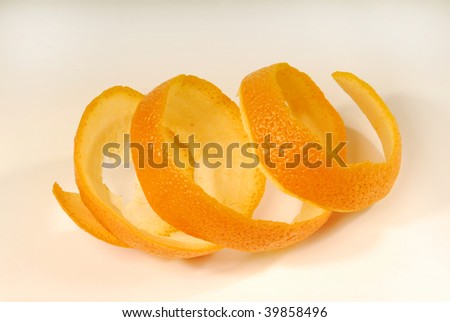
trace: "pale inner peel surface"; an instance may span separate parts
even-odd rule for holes
[[[179,135],[182,142],[188,142],[189,136],[193,135],[200,146],[194,153],[193,157],[200,167],[193,169],[193,179],[204,191],[224,205],[247,217],[251,216],[258,204],[264,191],[265,177],[258,169],[244,169],[241,164],[250,161],[240,153],[240,148],[249,140],[243,128],[239,110],[235,104],[216,92],[211,90],[207,87],[203,88],[192,76],[186,76],[182,82],[176,82],[170,89],[162,122],[165,129],[171,133]],[[220,166],[213,168],[205,165],[202,152],[206,144],[216,144],[222,147],[223,157],[216,160],[211,158],[210,162],[220,161]],[[191,175],[191,167],[183,170],[187,175]],[[191,86],[191,81],[195,82],[195,86]]]

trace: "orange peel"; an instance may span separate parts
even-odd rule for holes
[[[258,171],[234,167],[220,171],[228,171],[229,175],[223,175],[219,190],[213,196],[202,188],[188,170],[179,168],[171,158],[167,167],[158,169],[147,164],[143,168],[139,166],[139,154],[134,149],[133,158],[138,178],[149,203],[162,219],[188,234],[223,246],[245,251],[261,251],[281,248],[304,239],[312,234],[327,221],[331,212],[308,205],[304,206],[292,224],[267,220],[254,220],[245,211],[234,206],[235,200],[222,197],[238,190],[237,200],[260,200],[253,195],[262,194],[264,178]],[[211,83],[193,76],[180,75],[158,86],[141,101],[132,119],[131,132],[131,140],[145,147],[150,142],[154,144],[153,155],[158,156],[162,155],[162,144],[166,141],[165,133],[177,133],[185,140],[193,134],[201,144],[213,141],[225,146],[233,142],[249,142],[243,127],[238,107],[216,87]],[[239,162],[242,156],[233,157],[234,162]],[[146,148],[144,156],[150,151]]]
[[[125,245],[167,258],[183,258],[194,257],[208,254],[222,247],[187,235],[177,230],[159,218],[156,214],[142,199],[139,185],[136,185],[136,197],[128,207],[124,207],[120,196],[114,195],[102,181],[101,164],[103,160],[102,148],[105,143],[120,142],[124,133],[129,133],[130,122],[135,110],[143,95],[127,87],[114,87],[105,91],[88,105],[82,117],[75,139],[75,148],[74,157],[76,182],[85,208],[80,205],[77,194],[65,195],[57,188],[53,190],[55,195],[66,211],[76,223],[96,237],[111,242],[112,236]],[[81,225],[81,218],[90,222]],[[111,236],[105,235],[105,229]],[[87,214],[88,209],[91,215]]]
[[[286,158],[292,157],[293,153],[301,153],[301,148],[310,141],[326,145],[325,141],[326,133],[332,133],[333,142],[345,142],[345,129],[343,121],[314,82],[308,76],[285,63],[280,63],[261,69],[244,78],[240,88],[240,95],[244,124],[252,141],[261,144],[265,136],[270,134],[273,141],[278,145],[287,142],[294,142],[295,146],[283,159],[273,155],[275,167],[262,167],[267,176],[284,191],[321,208],[342,212],[357,211],[366,208],[387,195],[396,180],[399,171],[401,159],[401,141],[399,129],[394,117],[380,97],[371,86],[349,72],[336,72],[332,75],[342,89],[349,94],[372,124],[382,144],[386,161],[378,163],[368,161],[355,163],[343,166],[334,161],[330,166],[326,166],[326,149],[312,151],[313,160],[322,162],[320,167],[312,168],[301,163],[295,168],[285,167]],[[263,151],[259,149],[258,154],[263,158]]]
[[[209,254],[224,247],[253,252],[283,248],[310,236],[328,220],[332,211],[348,212],[364,209],[384,197],[391,189],[399,171],[401,159],[401,140],[398,126],[392,113],[372,87],[351,73],[336,72],[332,75],[342,89],[348,93],[370,121],[382,143],[386,161],[378,163],[367,161],[346,165],[346,146],[340,151],[343,162],[328,162],[328,140],[346,142],[346,132],[343,120],[309,76],[284,63],[260,69],[244,78],[240,88],[241,109],[210,82],[193,76],[180,75],[161,84],[145,96],[127,87],[118,86],[106,90],[88,105],[81,119],[75,139],[74,160],[76,182],[80,193],[64,192],[56,182],[53,187],[53,193],[63,209],[78,226],[95,237],[112,245],[134,248],[166,258],[190,258]],[[131,142],[140,146],[144,150],[131,150],[137,178],[134,199],[126,203],[103,183],[102,174],[103,148],[110,143],[122,144],[123,134],[131,135]],[[302,200],[304,206],[291,223],[254,219],[252,215],[264,192],[266,176],[281,190]],[[262,162],[258,168],[241,166],[247,159],[241,154],[228,149],[232,145],[239,147],[249,142],[260,145],[255,150],[261,160],[267,159],[267,152],[260,148],[268,135],[276,147],[288,143],[293,144],[280,155],[280,150],[273,150],[268,154],[275,167]],[[187,142],[192,135],[203,150],[182,150],[179,156],[185,165],[181,167],[174,160],[174,152],[170,149],[166,166],[156,167],[142,160],[142,156],[152,157],[154,163],[161,163],[165,155],[164,144],[173,144],[175,136],[182,142]],[[228,154],[226,164],[207,168],[201,161],[206,146],[212,142],[226,148]],[[294,167],[288,167],[287,162],[299,154],[308,161],[321,163],[314,167],[299,163]],[[306,157],[302,150],[308,143],[318,143],[327,149],[312,149]],[[125,151],[119,148],[122,158]]]
[[[62,208],[75,223],[81,228],[93,236],[103,241],[112,245],[124,247],[130,247],[118,239],[102,226],[85,205],[81,199],[80,195],[76,193],[66,192],[56,183],[53,184],[53,193]]]

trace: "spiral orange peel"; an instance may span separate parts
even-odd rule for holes
[[[77,225],[92,235],[110,244],[134,248],[166,258],[186,258],[206,255],[225,247],[246,251],[265,251],[285,247],[310,236],[327,221],[332,211],[356,211],[367,207],[388,194],[398,174],[401,157],[401,141],[398,127],[394,117],[381,99],[369,85],[350,73],[337,72],[332,75],[338,83],[356,102],[372,124],[381,140],[387,161],[382,163],[362,162],[344,166],[334,163],[326,167],[309,168],[303,165],[290,169],[285,166],[286,161],[308,142],[324,143],[329,133],[336,142],[344,142],[346,138],[345,127],[341,117],[310,78],[287,64],[283,63],[266,67],[247,76],[240,87],[241,109],[211,83],[194,76],[181,75],[164,82],[145,96],[127,87],[114,87],[104,92],[88,105],[81,119],[75,139],[74,163],[76,181],[80,194],[65,192],[55,183],[53,192],[62,207]],[[193,135],[202,146],[212,141],[224,147],[234,143],[261,142],[268,133],[277,144],[292,142],[295,147],[282,156],[272,155],[277,166],[271,169],[263,163],[257,168],[245,168],[238,166],[245,158],[239,154],[232,154],[232,167],[222,165],[213,169],[204,168],[180,167],[175,163],[171,154],[166,167],[158,168],[142,161],[140,151],[131,150],[137,178],[135,198],[127,205],[103,183],[101,165],[103,160],[102,147],[111,142],[120,143],[120,139],[129,132],[131,141],[144,147],[144,155],[154,154],[155,162],[161,161],[164,143],[173,142],[174,134],[184,141]],[[276,184],[279,189],[304,201],[302,209],[291,223],[254,219],[252,215],[264,192],[266,177]],[[316,160],[326,161],[324,151],[316,150],[311,156]],[[203,155],[183,155],[198,161]],[[263,150],[256,149],[260,159],[264,158]],[[344,147],[341,157],[346,160]]]

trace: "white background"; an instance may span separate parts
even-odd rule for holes
[[[36,2],[0,1],[0,132],[1,154],[0,181],[0,300],[111,300],[124,301],[169,300],[184,301],[260,300],[323,301],[346,300],[450,300],[450,129],[450,4],[445,1],[399,2],[376,1],[373,5],[355,1],[330,2],[272,1],[248,2],[232,1],[148,2],[110,2],[106,1]],[[316,234],[304,242],[284,250],[261,254],[250,254],[226,250],[207,257],[190,260],[165,260],[133,250],[113,247],[95,239],[81,230],[64,214],[51,194],[51,186],[55,180],[74,192],[72,155],[73,138],[84,107],[103,90],[114,85],[128,85],[145,94],[160,83],[180,73],[193,74],[211,81],[234,100],[242,78],[253,70],[284,60],[309,74],[341,113],[351,131],[358,140],[353,145],[355,159],[379,158],[379,142],[360,112],[329,76],[335,70],[351,71],[371,84],[385,100],[400,124],[404,149],[401,173],[390,195],[372,207],[359,213],[337,214]],[[297,203],[269,188],[258,213],[294,214]]]

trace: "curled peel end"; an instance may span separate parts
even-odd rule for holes
[[[102,226],[83,203],[79,194],[63,191],[61,187],[56,183],[54,183],[52,191],[59,204],[69,217],[82,229],[93,236],[105,242],[116,246],[125,247],[130,247],[118,239]]]
[[[377,163],[370,162],[356,163],[351,165],[360,177],[359,182],[372,187],[372,193],[360,194],[361,209],[369,206],[386,196],[392,188],[398,176],[400,170],[401,162],[402,145],[399,127],[395,117],[383,100],[373,88],[366,82],[349,72],[336,72],[331,75],[338,84],[353,100],[365,115],[378,135],[383,148],[385,162]]]
[[[400,168],[401,148],[401,137],[398,124],[393,114],[383,100],[369,84],[350,72],[335,71],[332,76],[339,85],[355,102],[360,108],[369,120],[380,138],[383,148],[385,156],[387,162],[395,163],[396,168]]]

